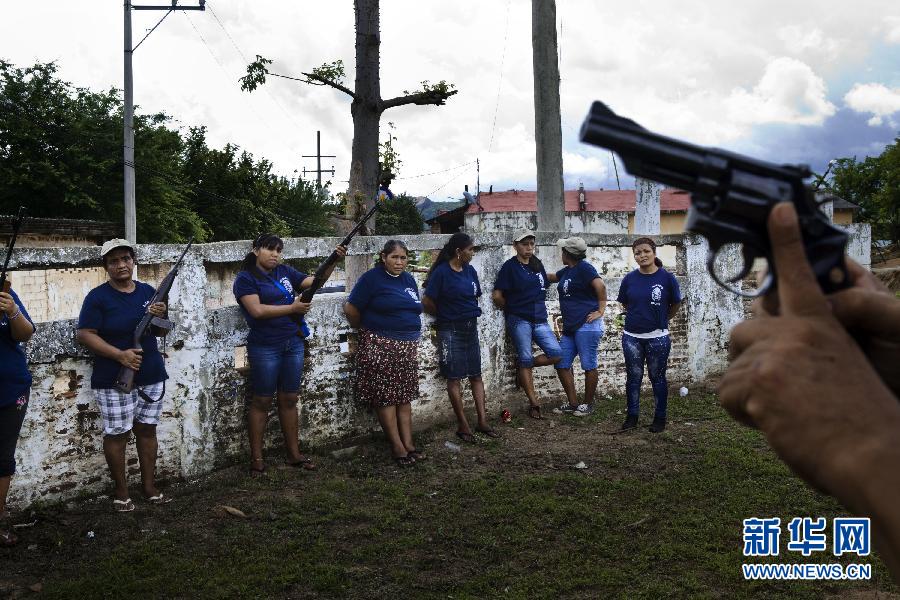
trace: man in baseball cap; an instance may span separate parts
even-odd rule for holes
[[[572,255],[584,257],[587,251],[587,245],[584,239],[577,237],[572,237],[568,238],[564,238],[557,240],[556,244],[560,249],[565,250]]]
[[[529,237],[536,237],[534,232],[528,229],[520,229],[515,232],[513,239],[514,242],[520,242]]]
[[[130,249],[132,258],[135,258],[135,249],[132,243],[125,239],[120,238],[116,238],[107,241],[102,245],[100,254],[103,259],[105,265],[105,256],[115,249],[124,248]]]

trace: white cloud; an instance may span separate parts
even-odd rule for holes
[[[885,40],[890,44],[900,44],[900,16],[889,15],[885,17],[884,25],[885,33]]]
[[[819,125],[836,111],[835,106],[827,100],[825,82],[806,64],[790,57],[780,57],[769,63],[757,85],[752,90],[736,89],[727,100],[729,116],[737,121],[750,124],[773,123],[781,123],[807,125]]]
[[[890,117],[895,113],[900,112],[900,88],[889,88],[879,83],[871,83],[863,84],[857,83],[844,97],[845,104],[856,112],[873,114],[867,123],[872,126],[881,126],[886,118],[891,126],[896,122]]]

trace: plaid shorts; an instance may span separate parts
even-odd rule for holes
[[[100,410],[105,435],[120,435],[131,431],[133,422],[137,422],[154,425],[158,424],[162,408],[162,399],[165,381],[144,386],[140,389],[146,394],[157,401],[148,402],[139,396],[137,389],[129,393],[123,393],[115,389],[94,389],[94,394]]]

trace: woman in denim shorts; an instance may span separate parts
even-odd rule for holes
[[[12,289],[6,291],[0,290],[0,547],[7,547],[16,544],[18,539],[8,522],[8,514],[6,508],[6,498],[15,469],[15,450],[26,412],[32,378],[27,365],[26,357],[21,344],[28,341],[36,329],[21,301]]]
[[[310,309],[311,303],[302,302],[297,294],[312,284],[314,278],[280,262],[284,243],[276,234],[266,233],[256,237],[233,285],[233,292],[250,329],[247,344],[247,353],[251,371],[253,393],[248,412],[248,423],[251,459],[250,474],[255,477],[264,474],[263,438],[273,396],[277,396],[277,409],[287,454],[287,465],[315,471],[314,463],[302,454],[299,447],[299,423],[297,407],[304,357],[304,338],[310,333],[303,317]],[[335,249],[340,256],[345,256],[345,247],[339,246]]]
[[[606,286],[593,266],[586,259],[587,245],[581,237],[558,239],[557,244],[561,251],[564,268],[555,274],[563,323],[563,334],[560,340],[562,359],[556,366],[557,374],[569,401],[560,408],[563,413],[585,416],[593,412],[593,403],[598,381],[598,346],[604,332],[603,317],[607,302]],[[585,399],[580,405],[577,401],[572,365],[576,354],[579,358],[585,375]]]
[[[542,419],[541,409],[534,389],[532,367],[556,365],[562,358],[560,346],[547,321],[546,290],[548,282],[555,282],[555,274],[548,275],[539,259],[534,255],[535,235],[531,230],[519,230],[514,234],[513,243],[516,255],[503,264],[496,279],[492,299],[496,306],[505,311],[507,331],[515,344],[518,357],[517,373],[519,383],[523,387],[529,402],[528,415],[533,418]],[[532,342],[536,343],[544,353],[535,357],[532,353]]]
[[[441,374],[447,378],[447,392],[458,421],[457,437],[468,443],[474,443],[475,439],[466,418],[461,393],[461,380],[468,377],[476,408],[478,424],[474,431],[495,438],[500,436],[488,423],[485,407],[485,392],[482,378],[480,346],[477,328],[477,319],[482,313],[478,300],[482,293],[477,273],[470,263],[475,254],[475,246],[470,236],[464,233],[455,233],[441,250],[426,277],[423,307],[426,312],[435,316],[435,326],[438,333],[439,362]]]

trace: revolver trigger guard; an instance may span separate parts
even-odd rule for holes
[[[743,290],[739,285],[735,285],[749,272],[752,267],[752,261],[748,264],[745,260],[743,272],[739,275],[725,282],[720,279],[715,269],[715,260],[718,250],[713,250],[711,246],[707,256],[707,271],[715,282],[721,287],[739,296],[747,298],[756,298],[765,294],[772,286],[774,279],[772,272],[768,270],[765,278],[759,287],[749,292]]]

